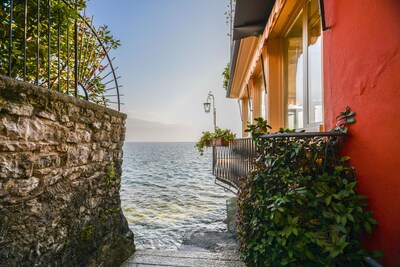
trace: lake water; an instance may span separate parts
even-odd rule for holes
[[[209,230],[226,230],[226,200],[234,195],[225,191],[222,187],[215,185],[211,170],[211,151],[209,150],[204,156],[200,156],[193,143],[125,143],[121,193],[122,207],[130,227],[135,235],[135,243],[138,249],[158,249],[177,250],[180,246],[182,238],[186,231],[202,229]]]

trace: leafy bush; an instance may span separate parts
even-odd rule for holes
[[[353,170],[347,163],[350,157],[343,157],[339,159],[332,157],[326,157],[325,150],[328,144],[327,140],[323,138],[286,138],[264,139],[257,138],[262,134],[266,133],[270,127],[265,120],[259,118],[256,125],[249,126],[248,130],[255,141],[259,156],[256,162],[256,167],[243,182],[239,192],[238,231],[241,241],[241,248],[244,259],[249,266],[362,266],[362,257],[367,256],[379,256],[379,253],[371,254],[361,248],[359,237],[363,231],[370,233],[372,225],[376,224],[372,212],[365,210],[365,196],[358,195],[355,188],[357,183]],[[280,129],[280,133],[290,133],[294,130]]]
[[[93,19],[85,15],[86,0],[66,1],[73,6],[69,8],[63,1],[54,0],[46,1],[27,1],[28,7],[27,19],[28,25],[26,32],[26,61],[23,53],[24,49],[24,19],[24,1],[13,1],[13,48],[11,73],[8,73],[9,61],[9,52],[8,43],[10,22],[10,0],[5,0],[0,3],[0,38],[1,42],[0,49],[0,74],[15,77],[22,78],[25,62],[26,64],[26,82],[37,83],[41,86],[57,90],[60,82],[60,91],[69,94],[74,85],[74,52],[73,48],[74,26],[74,19],[78,17],[79,30],[78,35],[79,59],[79,78],[80,86],[86,89],[89,100],[95,103],[107,106],[105,86],[100,74],[107,66],[103,61],[105,56],[103,48],[97,38],[83,21],[87,21],[93,27]],[[96,34],[103,44],[106,50],[117,49],[121,42],[112,36],[107,26],[95,27]],[[50,58],[52,62],[48,64],[48,49],[47,38],[50,38]],[[39,55],[36,51],[38,34],[40,38]],[[52,75],[49,82],[47,75],[48,67]],[[79,97],[85,99],[84,93],[78,90]],[[60,27],[60,45],[58,41],[58,23]],[[58,58],[60,63],[60,80],[58,76]],[[36,82],[37,66],[39,79]],[[49,2],[51,6],[51,11],[47,7]],[[84,19],[79,18],[77,14],[81,14]],[[36,63],[36,59],[40,61],[39,67]],[[61,51],[58,56],[58,44]],[[37,13],[38,2],[40,14]],[[50,19],[50,29],[47,24]],[[70,80],[69,87],[66,80]],[[50,37],[47,32],[50,31]]]
[[[227,129],[223,130],[218,127],[216,127],[215,132],[212,133],[208,131],[202,132],[202,135],[198,142],[194,145],[199,151],[201,156],[202,155],[204,154],[204,147],[212,145],[212,141],[216,139],[217,138],[222,138],[224,142],[229,142],[233,140],[233,139],[237,136],[230,131],[232,130]]]

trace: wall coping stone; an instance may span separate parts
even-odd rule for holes
[[[34,93],[38,93],[43,94],[48,96],[50,100],[55,100],[62,101],[66,103],[70,103],[82,108],[87,108],[103,113],[113,116],[119,117],[124,119],[128,118],[126,114],[113,109],[96,104],[76,97],[71,96],[52,90],[25,82],[1,75],[0,74],[0,96],[2,95],[1,91],[13,91],[19,93],[28,93],[30,90]]]

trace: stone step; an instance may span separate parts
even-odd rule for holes
[[[121,267],[144,266],[142,267],[157,266],[163,267],[165,266],[194,267],[245,267],[245,264],[239,259],[238,255],[231,253],[216,253],[210,252],[188,251],[176,251],[154,250],[143,250],[141,251],[136,251],[134,255],[125,262]]]

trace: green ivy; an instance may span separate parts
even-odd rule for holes
[[[108,186],[115,181],[116,181],[116,175],[114,165],[113,163],[110,163],[107,169],[107,175],[105,177],[105,184]]]
[[[249,125],[248,129],[251,133],[259,153],[256,163],[256,167],[242,183],[238,198],[238,233],[240,237],[242,254],[245,261],[250,266],[362,266],[362,257],[367,256],[377,257],[381,253],[370,253],[362,249],[359,240],[360,234],[364,232],[371,233],[372,227],[376,222],[371,211],[367,211],[365,201],[367,197],[357,194],[356,189],[357,182],[352,168],[348,164],[349,156],[338,159],[331,157],[325,157],[325,149],[328,144],[325,138],[291,139],[288,143],[286,138],[264,139],[257,138],[262,134],[267,133],[270,127],[264,119],[258,118],[255,125]],[[280,129],[280,133],[294,132],[288,129]]]
[[[228,63],[226,67],[225,66],[224,70],[222,74],[223,78],[223,87],[226,91],[228,88],[230,72],[230,63]]]
[[[93,229],[93,225],[89,224],[90,225],[85,226],[83,230],[82,230],[78,240],[79,243],[82,243],[94,238],[95,237],[95,233]]]

